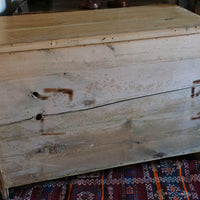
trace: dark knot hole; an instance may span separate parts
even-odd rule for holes
[[[36,120],[41,120],[43,117],[43,115],[41,114],[37,114],[36,116]]]

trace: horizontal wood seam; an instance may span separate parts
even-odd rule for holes
[[[169,93],[181,91],[188,89],[197,88],[200,84],[196,84],[198,85],[183,88],[174,90],[168,91],[157,93],[146,95],[141,96],[127,99],[119,100],[120,101],[111,102],[106,104],[98,105],[93,107],[82,109],[71,111],[62,112],[58,113],[50,114],[43,114],[43,117],[57,116],[61,115],[74,113],[81,112],[85,111],[92,110],[99,108],[116,104],[126,102],[143,98],[154,96],[156,96]],[[0,127],[11,125],[19,123],[30,120],[35,119],[33,116],[32,117],[25,119],[9,123],[5,124],[0,124]]]
[[[119,43],[135,41],[148,40],[164,38],[178,37],[192,35],[198,35],[200,34],[200,30],[199,32],[193,33],[188,32],[187,34],[181,34],[179,33],[171,35],[165,36],[167,35],[161,36],[147,37],[131,39],[120,40],[104,41],[100,38],[104,38],[108,37],[112,38],[122,36],[130,35],[131,33],[114,34],[94,36],[82,38],[64,39],[55,39],[37,42],[25,43],[17,43],[9,45],[7,44],[0,46],[0,54],[9,53],[22,52],[26,52],[38,50],[47,50],[64,48],[77,47],[83,46],[88,45],[86,46],[97,45],[102,45],[112,43]],[[75,44],[63,44],[65,45],[59,44],[58,46],[54,46],[50,44],[58,42],[60,43],[63,41],[67,42],[72,43],[75,41]],[[30,49],[24,48],[16,50],[10,50],[8,49],[18,48],[17,45],[21,45],[18,47],[25,45],[29,45],[27,46],[32,48]],[[83,43],[85,42],[83,41],[88,39],[94,40],[96,39],[102,41],[96,42],[98,41],[93,42],[91,41]],[[80,44],[76,44],[76,40],[82,40]],[[48,45],[47,47],[42,47],[40,46],[41,44]],[[39,47],[35,47],[34,49],[34,45],[39,45]],[[151,31],[153,32],[157,32],[160,30],[155,30],[157,31]],[[142,32],[137,32],[135,33],[139,34]],[[148,31],[145,32],[145,31],[141,33],[147,33]],[[178,28],[176,29],[174,29],[174,31],[178,29],[180,29]],[[162,31],[166,31],[164,28]],[[8,50],[3,50],[6,49]]]

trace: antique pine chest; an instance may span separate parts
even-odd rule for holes
[[[108,168],[196,152],[200,152],[200,17],[177,6],[144,6],[142,7],[89,11],[4,17],[0,17],[0,184],[1,192],[5,199],[8,198],[8,188],[41,181]]]

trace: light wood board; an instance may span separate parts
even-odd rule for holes
[[[56,48],[61,47],[103,43],[125,41],[142,39],[147,38],[154,38],[170,36],[194,34],[200,33],[200,18],[196,15],[187,11],[180,7],[176,6],[145,6],[116,9],[112,9],[64,13],[57,13],[22,16],[2,17],[0,19],[0,52],[8,52],[28,50]]]
[[[200,61],[199,55],[200,49],[199,41],[200,35],[191,35],[190,37],[186,36],[181,36],[173,38],[164,38],[144,40],[120,43],[116,43],[78,47],[36,51],[9,53],[0,54],[0,60],[3,60],[0,70],[0,97],[1,95],[0,108],[1,112],[0,119],[0,125],[18,122],[36,117],[38,113],[51,114],[57,114],[65,112],[70,112],[92,108],[119,101],[126,99],[141,97],[185,88],[192,87],[194,81],[199,79],[200,69],[199,65]],[[38,97],[33,95],[34,92],[39,93]],[[156,42],[156,46],[152,49],[152,47]]]
[[[199,17],[176,6],[149,6],[136,8],[119,9],[66,13],[0,18],[0,143],[0,188],[5,198],[8,194],[8,188],[20,185],[103,169],[168,157],[196,152],[200,152],[200,66],[200,40]]]
[[[4,185],[6,188],[54,178],[83,173],[96,170],[152,160],[160,158],[190,153],[199,151],[200,141],[200,118],[199,113],[200,97],[191,98],[192,88],[141,98],[126,101],[85,111],[81,111],[74,113],[69,113],[58,115],[44,116],[43,120],[29,120],[12,125],[0,126],[0,143],[1,147],[0,160]],[[200,88],[198,85],[194,91],[199,92]]]

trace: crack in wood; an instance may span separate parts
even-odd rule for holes
[[[31,117],[29,118],[20,120],[8,123],[4,124],[0,124],[0,127],[11,125],[13,125],[19,123],[20,123],[34,119],[35,119],[35,117]]]
[[[126,102],[143,98],[154,96],[156,96],[169,93],[181,91],[188,89],[191,89],[191,87],[187,87],[183,88],[174,90],[168,91],[152,94],[142,96],[126,99],[121,100],[113,102],[112,102],[105,104],[99,105],[92,107],[86,108],[75,110],[62,112],[50,114],[43,114],[43,117],[57,116],[61,115],[74,113],[87,111],[89,110],[93,110],[99,108],[108,106],[121,103]],[[15,121],[16,122],[12,122],[4,124],[0,124],[0,127],[4,126],[11,125],[18,123],[24,122],[30,120],[35,119],[35,117],[31,117],[26,119]],[[56,89],[54,90],[59,90],[57,89]],[[198,87],[197,85],[196,87]]]

